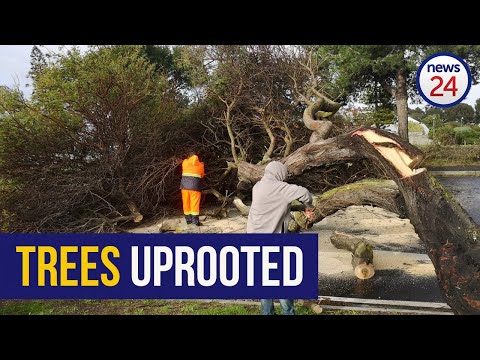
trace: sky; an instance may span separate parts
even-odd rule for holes
[[[27,77],[30,67],[30,55],[33,45],[0,45],[0,85],[4,85],[11,87],[18,84],[21,90],[28,96],[31,94],[31,87],[26,86],[31,83]],[[480,96],[480,84],[472,86],[467,97],[462,101],[474,107],[476,101]],[[59,47],[58,45],[46,45],[41,48],[53,51],[57,51]],[[428,103],[424,102],[420,104],[408,104],[412,108],[419,107],[423,109]],[[86,49],[88,45],[80,45],[80,49]],[[67,48],[72,45],[66,45]]]
[[[33,45],[0,45],[0,85],[5,85],[9,87],[14,87],[17,83],[21,90],[29,97],[31,93],[31,87],[27,87],[28,84],[31,84],[31,80],[27,76],[30,69],[30,55]],[[46,45],[41,47],[42,50],[56,51],[60,48],[58,45]],[[88,45],[80,45],[81,49],[86,49]],[[68,48],[71,45],[67,45]]]

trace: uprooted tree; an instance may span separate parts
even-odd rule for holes
[[[457,202],[428,173],[425,168],[418,168],[424,157],[422,151],[395,135],[377,129],[362,127],[329,139],[327,129],[332,125],[322,115],[332,113],[332,102],[326,101],[321,95],[318,100],[309,106],[304,113],[304,124],[314,132],[308,143],[280,161],[286,165],[291,178],[300,176],[309,168],[347,161],[353,161],[365,158],[383,169],[396,184],[401,197],[384,183],[368,182],[349,184],[348,189],[330,191],[328,195],[316,199],[316,213],[312,223],[306,223],[301,217],[295,221],[299,226],[308,227],[340,208],[355,204],[369,204],[384,207],[389,210],[408,217],[425,246],[434,266],[442,292],[447,302],[457,314],[480,314],[480,228]],[[253,184],[261,178],[265,166],[245,163],[240,163],[238,168],[241,181]]]
[[[215,88],[213,92],[226,107],[218,120],[228,131],[233,161],[229,163],[225,173],[235,170],[238,178],[236,204],[245,214],[248,210],[242,203],[242,198],[261,177],[269,160],[274,157],[285,164],[292,182],[305,183],[305,177],[310,179],[309,185],[314,185],[321,177],[311,177],[312,171],[320,168],[325,171],[333,166],[338,169],[345,164],[353,165],[361,163],[365,166],[378,169],[377,173],[391,178],[396,186],[386,180],[354,182],[360,177],[343,178],[344,187],[326,192],[315,200],[316,209],[313,223],[344,207],[361,204],[380,206],[409,218],[426,247],[429,256],[433,262],[441,289],[447,302],[455,312],[461,314],[480,313],[480,248],[478,244],[479,228],[455,200],[420,166],[424,158],[423,152],[397,136],[369,127],[339,130],[335,123],[335,115],[341,107],[340,103],[332,100],[321,86],[321,62],[308,55],[302,58],[295,57],[281,64],[285,74],[290,78],[293,97],[305,105],[302,121],[306,128],[311,131],[308,142],[291,153],[276,152],[275,134],[271,131],[279,118],[276,109],[271,108],[273,91],[254,98],[247,96],[261,82],[261,88],[254,92],[260,95],[268,86],[268,80],[261,77],[269,67],[255,68],[255,61],[248,66],[259,72],[242,72],[242,63],[253,60],[247,50],[236,53],[222,53],[216,60],[227,65],[222,69],[233,77],[224,76],[232,81],[236,86]],[[264,156],[256,155],[258,162],[252,162],[253,156],[247,156],[251,138],[252,123],[245,120],[257,116],[260,120],[257,129],[263,129],[268,146],[264,146]],[[295,227],[311,226],[300,213],[295,213]],[[295,123],[284,121],[287,126]],[[271,86],[271,90],[279,90]]]
[[[287,166],[290,180],[322,194],[315,199],[314,223],[346,206],[362,204],[378,206],[409,218],[426,247],[434,265],[445,299],[457,314],[480,313],[480,250],[478,244],[479,229],[465,211],[420,166],[424,153],[398,137],[369,127],[355,128],[339,114],[343,99],[340,90],[324,86],[334,82],[336,75],[329,71],[331,58],[315,56],[315,47],[257,46],[188,46],[176,48],[175,53],[148,51],[149,63],[141,47],[117,46],[95,48],[83,55],[75,51],[55,59],[40,59],[34,68],[34,95],[27,101],[19,92],[0,87],[0,205],[5,207],[9,222],[15,216],[16,231],[35,232],[41,231],[86,232],[117,231],[120,226],[162,213],[162,205],[178,196],[178,160],[184,150],[195,144],[203,148],[210,188],[206,191],[226,204],[232,202],[246,214],[248,209],[243,202],[271,159],[278,159]],[[188,103],[181,92],[187,81],[202,97],[200,101]],[[305,228],[312,225],[297,211],[293,227]],[[5,212],[0,208],[0,230],[11,226],[2,219]]]

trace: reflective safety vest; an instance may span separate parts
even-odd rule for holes
[[[197,155],[194,155],[182,161],[182,178],[180,187],[181,189],[201,191],[201,180],[204,176],[204,165],[199,159]]]

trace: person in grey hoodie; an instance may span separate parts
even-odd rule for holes
[[[261,180],[254,185],[252,192],[252,203],[249,212],[247,223],[247,233],[287,233],[290,219],[290,205],[292,201],[298,200],[310,208],[313,199],[312,195],[306,188],[293,184],[289,184],[284,181],[287,177],[287,169],[285,165],[277,161],[272,161],[266,166],[264,174]],[[282,313],[286,315],[294,315],[294,300],[290,299],[280,299],[280,304],[282,309]],[[262,299],[261,303],[262,315],[274,315],[273,299]]]

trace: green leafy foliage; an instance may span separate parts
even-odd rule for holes
[[[443,112],[443,120],[446,122],[456,121],[460,122],[461,120],[464,124],[474,121],[475,112],[472,106],[465,103],[461,103],[452,107],[445,108]]]
[[[155,66],[146,58],[143,46],[92,46],[84,55],[76,47],[65,53],[56,54],[34,69],[33,85],[34,91],[31,100],[25,100],[19,91],[4,88],[0,89],[1,126],[0,131],[0,172],[6,180],[15,180],[17,188],[15,193],[2,197],[3,207],[15,214],[25,230],[86,231],[107,231],[118,225],[115,219],[130,215],[130,201],[139,205],[144,213],[154,212],[156,203],[165,197],[165,187],[168,181],[175,182],[174,178],[162,180],[169,171],[176,167],[175,153],[189,132],[179,132],[175,125],[184,106],[163,72],[155,72]]]
[[[475,123],[480,124],[480,98],[476,100],[474,108],[475,108],[475,114],[474,119]]]
[[[387,107],[378,107],[380,108],[363,111],[358,114],[355,119],[355,125],[374,125],[379,128],[383,125],[394,124],[395,116],[394,112]]]
[[[426,116],[425,111],[418,107],[414,108],[416,109],[409,109],[408,114],[409,116],[418,121],[422,121],[425,117]]]
[[[458,131],[456,132],[457,140],[457,144],[468,145],[476,145],[480,144],[480,127],[476,126],[475,127],[469,128],[463,128],[462,131]]]

